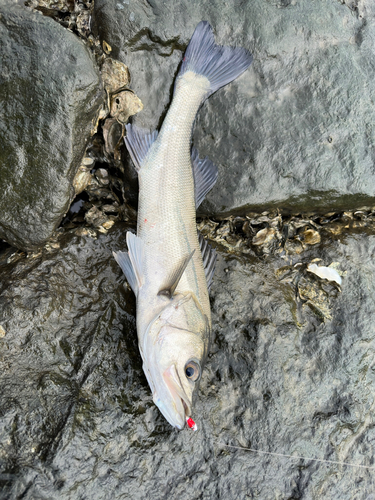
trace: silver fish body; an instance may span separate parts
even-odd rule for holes
[[[172,103],[159,134],[146,132],[127,125],[126,144],[138,171],[139,185],[139,202],[137,226],[137,235],[127,234],[128,253],[118,251],[115,255],[137,297],[137,330],[144,371],[153,394],[154,401],[170,424],[179,429],[184,427],[186,418],[191,415],[193,399],[208,351],[211,331],[211,317],[208,288],[214,269],[215,253],[196,232],[196,208],[206,193],[216,181],[217,169],[208,159],[200,160],[195,152],[191,153],[191,134],[196,114],[203,101],[212,93],[241,74],[253,60],[245,49],[234,49],[215,45],[211,28],[207,22],[201,22],[196,29],[187,50],[175,87]]]
[[[203,313],[211,324],[210,306],[207,285],[197,233],[194,182],[191,160],[190,140],[193,123],[201,102],[209,87],[209,81],[200,75],[184,74],[178,80],[172,104],[157,138],[151,147],[147,158],[138,173],[140,190],[137,225],[137,236],[143,240],[145,247],[144,270],[144,283],[138,297],[137,306],[137,324],[138,332],[144,331],[153,315],[153,310],[165,305],[165,298],[157,294],[176,265],[194,250],[194,254],[180,280],[175,293],[188,291],[194,295],[201,306]],[[195,76],[200,85],[190,85]],[[155,306],[150,308],[150,298]]]

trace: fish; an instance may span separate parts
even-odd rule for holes
[[[217,45],[210,24],[203,20],[197,26],[187,47],[175,82],[172,102],[159,132],[145,130],[130,124],[126,125],[125,143],[138,174],[139,194],[136,235],[129,231],[125,234],[128,251],[117,251],[113,253],[136,297],[136,322],[139,348],[143,363],[143,369],[153,396],[153,400],[167,421],[175,428],[181,430],[192,415],[195,398],[210,344],[212,326],[209,293],[216,261],[216,252],[197,231],[196,210],[217,181],[218,169],[207,157],[201,159],[196,149],[191,147],[193,126],[198,110],[209,96],[241,75],[252,63],[252,55],[244,48]]]

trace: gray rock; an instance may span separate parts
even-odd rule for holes
[[[209,21],[215,30],[217,43],[243,46],[253,53],[254,61],[250,69],[236,81],[210,98],[199,112],[193,139],[201,155],[207,155],[219,166],[219,181],[202,207],[204,213],[218,214],[267,209],[274,207],[295,211],[346,209],[374,203],[375,119],[372,111],[375,86],[375,60],[373,48],[375,33],[375,5],[373,0],[316,2],[305,0],[234,2],[212,0],[168,2],[154,1],[96,0],[95,5],[97,33],[112,46],[114,55],[129,66],[133,88],[144,104],[144,110],[133,121],[147,128],[159,127],[171,100],[173,84],[181,57],[197,23],[203,19]]]
[[[374,331],[372,317],[374,309],[375,235],[357,232],[315,245],[303,253],[286,258],[226,255],[221,250],[212,291],[213,339],[210,356],[204,371],[194,415],[199,431],[173,431],[153,403],[143,372],[136,339],[135,300],[110,252],[114,249],[124,248],[126,226],[118,224],[97,239],[64,232],[44,253],[1,265],[0,306],[0,498],[97,499],[140,499],[201,498],[234,499],[251,498],[360,499],[372,494],[372,470],[340,465],[334,461],[373,467],[374,415]],[[306,271],[306,265],[318,256],[326,266],[336,261],[343,275],[342,290]],[[226,445],[250,448],[263,453],[240,450]],[[305,458],[289,458],[267,452]]]
[[[67,211],[74,195],[72,180],[79,166],[102,97],[101,80],[93,59],[83,42],[73,34],[52,20],[11,1],[3,0],[0,4],[0,51],[1,55],[0,78],[0,133],[1,139],[0,164],[0,238],[22,249],[30,249],[40,246],[48,239]]]

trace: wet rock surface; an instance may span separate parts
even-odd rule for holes
[[[374,67],[369,42],[373,32],[374,6],[368,2],[323,2],[319,7],[306,1],[252,2],[237,8],[216,0],[192,9],[185,3],[171,4],[95,0],[95,20],[101,44],[90,33],[91,1],[28,0],[27,4],[53,20],[11,4],[14,11],[32,19],[35,37],[46,23],[60,22],[54,30],[73,29],[94,52],[106,93],[100,115],[94,120],[98,130],[67,176],[76,197],[60,227],[45,245],[27,253],[0,241],[0,499],[172,499],[371,499],[375,495],[374,432],[374,299],[375,207],[368,199],[372,194],[372,127],[368,113]],[[131,114],[145,107],[132,121],[147,127],[159,126],[170,102],[173,82],[182,53],[198,21],[210,20],[221,43],[243,45],[253,50],[255,60],[249,72],[205,103],[197,120],[194,142],[220,166],[219,182],[204,208],[215,216],[198,218],[198,227],[219,253],[212,291],[213,340],[193,416],[199,431],[173,431],[154,404],[143,372],[136,336],[134,297],[111,253],[125,247],[125,233],[136,224],[137,181],[122,144],[123,125]],[[29,206],[45,215],[50,207]],[[0,26],[18,27],[1,17]],[[84,141],[84,126],[75,139]],[[27,161],[39,161],[34,150]],[[310,188],[320,182],[324,190]],[[32,189],[22,184],[22,194]]]
[[[88,49],[78,37],[61,26],[53,20],[12,1],[3,0],[0,5],[0,47],[2,63],[0,71],[0,134],[2,138],[2,147],[0,151],[0,238],[22,249],[33,249],[44,243],[50,236],[68,210],[75,193],[72,184],[74,176],[79,166],[99,108],[104,96],[98,70]]]
[[[211,214],[233,213],[237,209],[266,209],[279,206],[292,211],[343,210],[373,203],[375,180],[373,169],[374,159],[374,121],[372,112],[375,76],[373,44],[375,33],[375,7],[372,0],[356,2],[327,1],[318,3],[307,0],[273,2],[260,0],[239,3],[205,0],[191,8],[190,2],[171,3],[112,0],[96,0],[95,5],[95,28],[100,37],[111,45],[114,55],[131,68],[133,88],[144,104],[144,111],[133,120],[139,125],[151,129],[159,127],[169,105],[174,81],[182,55],[197,23],[203,19],[209,21],[214,28],[218,43],[243,46],[253,53],[254,61],[249,70],[236,81],[210,98],[199,112],[193,139],[201,155],[208,155],[219,167],[219,180],[202,207],[202,211]]]
[[[193,417],[198,422],[199,432],[172,430],[153,403],[142,369],[136,338],[134,298],[110,251],[125,247],[125,231],[135,225],[118,222],[104,234],[94,226],[63,228],[40,254],[2,253],[1,265],[0,344],[0,494],[2,498],[143,498],[257,498],[261,499],[292,498],[371,498],[373,471],[331,463],[315,462],[312,458],[357,464],[373,467],[374,424],[374,334],[372,322],[374,307],[374,267],[375,237],[371,228],[352,229],[350,234],[332,236],[293,254],[282,249],[268,254],[249,242],[247,254],[238,247],[229,254],[217,238],[213,242],[220,254],[212,290],[213,340]],[[307,265],[318,257],[324,266],[335,264],[343,279],[341,287],[307,271]],[[228,445],[307,458],[294,459],[239,450]]]

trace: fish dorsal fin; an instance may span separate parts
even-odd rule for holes
[[[157,295],[162,295],[172,299],[175,290],[183,274],[195,251],[195,248],[190,254],[183,258],[177,266],[173,270],[167,280],[165,284],[163,285]]]
[[[114,257],[124,273],[128,282],[137,297],[139,290],[143,283],[143,274],[142,270],[143,262],[143,241],[131,232],[127,232],[126,238],[129,252],[113,252]]]
[[[216,262],[216,250],[214,250],[204,238],[198,230],[198,237],[201,251],[207,284],[208,290],[210,290],[213,278]]]
[[[207,157],[203,159],[199,159],[198,151],[194,148],[192,148],[191,161],[192,159],[193,172],[195,188],[195,204],[197,209],[201,203],[206,195],[212,188],[216,182],[218,175],[218,169]]]
[[[151,132],[141,128],[129,124],[125,126],[127,134],[124,138],[125,143],[134,164],[135,168],[138,172],[142,165],[152,144],[156,139],[159,132],[155,131]]]

